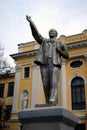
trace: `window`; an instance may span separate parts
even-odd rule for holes
[[[84,63],[80,60],[75,61],[71,62],[70,67],[75,68],[81,67],[83,64]]]
[[[85,91],[84,80],[82,78],[78,77],[77,77],[73,79],[71,83],[71,90],[72,104],[72,110],[77,110],[86,109],[86,105],[85,96]]]
[[[78,124],[77,126],[76,124],[75,130],[86,130],[85,124]]]
[[[0,84],[0,98],[3,98],[4,92],[4,84]]]
[[[9,97],[13,96],[14,88],[14,82],[10,82],[9,84],[8,82],[8,92],[7,96]]]
[[[24,70],[24,78],[29,78],[30,71],[30,67],[25,67]]]
[[[12,105],[7,105],[6,108],[6,120],[10,120],[11,117]]]

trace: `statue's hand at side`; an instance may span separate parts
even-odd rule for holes
[[[31,22],[32,21],[30,16],[26,15],[26,18],[28,22]]]
[[[62,54],[62,50],[60,48],[56,48],[58,53],[61,55]]]

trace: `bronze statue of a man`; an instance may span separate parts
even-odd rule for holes
[[[40,66],[41,75],[43,84],[44,91],[45,95],[46,103],[48,104],[57,105],[58,101],[58,83],[59,77],[62,61],[62,57],[66,59],[68,58],[68,53],[65,45],[58,40],[57,37],[58,34],[56,30],[54,29],[49,30],[49,39],[44,38],[38,31],[34,23],[31,18],[31,17],[26,15],[26,18],[27,20],[30,24],[31,31],[34,38],[37,42],[39,45],[40,43],[40,50],[39,48],[38,53],[34,62],[38,65]]]

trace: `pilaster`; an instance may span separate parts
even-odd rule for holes
[[[34,107],[36,103],[36,95],[37,97],[36,92],[36,88],[37,82],[37,78],[38,74],[37,76],[38,70],[37,64],[36,66],[33,62],[32,67],[32,93],[31,104],[31,108],[35,108]]]
[[[17,113],[18,111],[18,94],[19,90],[20,76],[20,66],[16,66],[16,69],[15,80],[14,93],[13,105],[12,109],[12,113]]]

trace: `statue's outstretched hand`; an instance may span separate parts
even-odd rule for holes
[[[27,15],[26,14],[26,18],[28,22],[31,22],[31,17]]]

